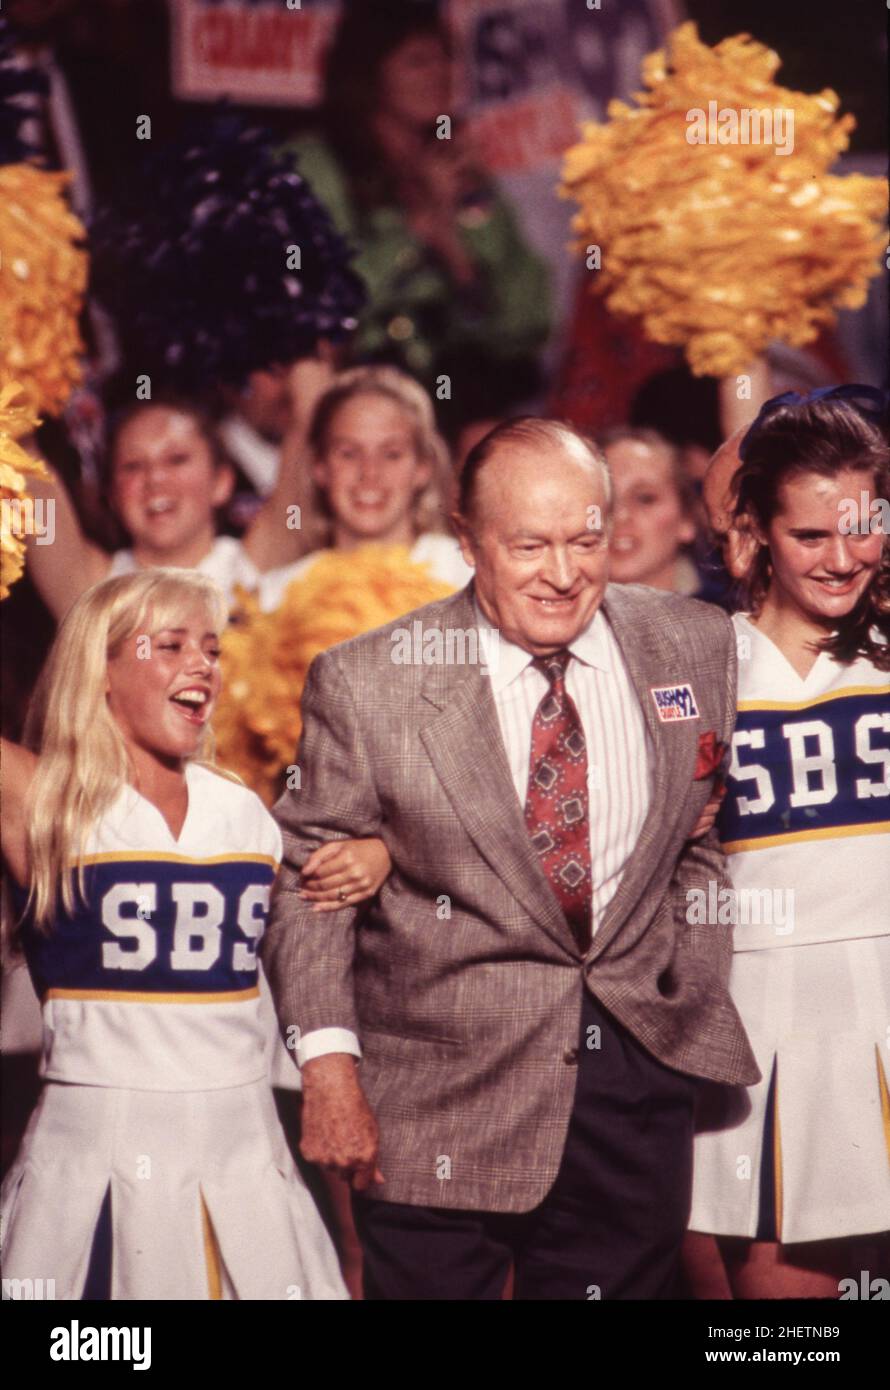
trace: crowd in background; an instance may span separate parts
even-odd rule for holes
[[[550,267],[522,230],[529,211],[513,204],[485,168],[458,117],[448,139],[436,139],[436,118],[454,107],[458,53],[433,3],[347,5],[328,52],[321,103],[314,112],[267,108],[260,113],[356,251],[355,264],[369,297],[353,340],[311,364],[282,363],[254,373],[240,392],[221,384],[204,399],[176,403],[214,459],[216,482],[207,486],[199,554],[208,551],[207,529],[242,541],[242,554],[260,570],[277,568],[315,548],[319,532],[311,512],[320,495],[309,486],[313,406],[336,371],[357,364],[386,364],[406,373],[431,395],[438,431],[454,465],[496,421],[528,411],[565,419],[606,443],[619,494],[615,578],[725,599],[727,586],[705,526],[698,493],[707,459],[722,440],[774,390],[815,387],[852,376],[851,354],[837,334],[825,333],[806,354],[774,344],[747,400],[733,401],[734,386],[692,376],[678,351],[648,343],[634,323],[615,319],[589,290],[589,275],[580,274],[574,307],[554,302]],[[83,214],[112,193],[128,158],[131,109],[152,111],[154,140],[162,142],[183,125],[185,104],[171,97],[166,7],[102,0],[85,7],[17,0],[8,13],[24,55],[50,76],[50,100],[34,110],[33,133],[44,165],[73,171],[72,202]],[[62,420],[46,422],[38,441],[59,480],[63,525],[92,546],[88,576],[104,573],[100,555],[140,545],[120,484],[121,408],[130,439],[140,437],[132,383],[140,367],[128,350],[127,327],[89,305],[90,390],[79,394]],[[59,611],[49,558],[33,551],[32,573],[4,606],[4,724],[15,735]],[[879,382],[882,366],[870,308],[858,340],[857,379]],[[451,498],[440,466],[438,513],[426,508],[424,526],[447,533]],[[303,504],[307,519],[300,532],[287,531],[275,521],[288,497]],[[156,402],[149,437],[164,417]],[[870,94],[854,91],[861,112]]]

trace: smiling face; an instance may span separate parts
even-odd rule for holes
[[[786,481],[779,490],[779,509],[765,531],[756,530],[757,538],[769,546],[772,575],[763,610],[790,612],[815,626],[831,630],[854,609],[875,576],[880,565],[885,537],[869,529],[873,502],[877,497],[871,472],[847,468],[830,479],[811,472],[800,473]],[[855,498],[859,532],[847,531],[849,510],[843,503]]]
[[[197,754],[221,685],[219,633],[212,627],[213,619],[200,603],[188,607],[172,626],[156,630],[149,621],[146,632],[129,635],[108,660],[106,690],[107,706],[135,758],[147,754],[166,764],[176,764]]]
[[[601,602],[608,578],[608,542],[601,524],[607,517],[605,484],[600,469],[580,445],[515,443],[499,445],[485,462],[477,478],[472,516],[459,524],[462,551],[468,563],[474,566],[477,600],[487,619],[506,639],[539,657],[566,647],[589,624]]]
[[[431,464],[418,457],[414,425],[410,416],[394,399],[379,393],[362,392],[344,401],[335,412],[328,428],[322,456],[312,469],[316,483],[325,492],[334,520],[334,543],[343,549],[368,541],[411,544],[413,540],[412,510],[417,495],[431,479]]]
[[[674,587],[677,558],[682,545],[691,543],[695,536],[694,520],[685,513],[674,475],[671,457],[666,450],[628,439],[607,446],[605,451],[614,487],[614,522],[610,546],[610,578],[618,583],[639,583],[667,589]]]
[[[231,494],[233,479],[229,468],[215,466],[211,450],[195,419],[185,412],[159,405],[144,408],[126,422],[117,435],[112,464],[112,504],[131,537],[141,563],[194,564],[209,550],[215,535],[214,509],[225,504]]]

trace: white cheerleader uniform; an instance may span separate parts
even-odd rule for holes
[[[257,954],[281,851],[279,828],[254,793],[202,765],[188,765],[188,811],[177,840],[155,806],[127,785],[90,835],[87,845],[86,900],[71,917],[61,912],[48,935],[24,927],[25,955],[44,1011],[43,1092],[2,1192],[3,1280],[53,1280],[56,1299],[81,1299],[100,1213],[110,1200],[111,1244],[110,1296],[115,1299],[347,1299],[331,1239],[287,1148],[268,1083],[267,1020],[260,998]]]
[[[236,585],[252,593],[259,587],[261,580],[260,572],[250,558],[239,540],[230,536],[217,536],[207,554],[193,568],[214,581],[222,591],[229,609],[233,606]],[[140,568],[131,549],[121,549],[112,555],[108,578],[137,572]]]
[[[422,534],[410,547],[409,558],[415,564],[424,566],[432,577],[457,589],[463,589],[473,577],[473,569],[464,560],[458,541],[452,536],[431,532]],[[287,588],[294,580],[304,578],[319,558],[331,551],[324,548],[313,552],[290,564],[264,573],[259,580],[260,607],[265,611],[274,611],[281,603]]]
[[[730,988],[762,1072],[762,1082],[746,1090],[724,1090],[696,1136],[691,1229],[725,1235],[779,1239],[784,1244],[879,1233],[890,1229],[890,711],[890,677],[863,658],[843,666],[822,652],[806,677],[799,676],[775,644],[743,615],[734,616],[739,652],[739,706],[727,792],[718,823],[736,896],[724,920],[735,923]],[[768,1095],[775,1067],[772,1145],[764,1161],[774,1167],[775,1232],[758,1233],[759,1195]]]
[[[298,562],[260,572],[239,539],[224,535],[216,537],[210,549],[193,569],[215,581],[220,589],[230,610],[236,606],[236,590],[241,589],[255,596],[261,610],[267,612],[277,606]],[[112,554],[108,577],[134,573],[140,568],[131,549],[122,549]]]

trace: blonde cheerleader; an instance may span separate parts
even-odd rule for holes
[[[209,720],[220,687],[219,636],[227,616],[220,592],[210,580],[191,571],[154,569],[102,581],[77,599],[61,627],[34,702],[28,741],[37,753],[4,743],[4,853],[22,907],[22,942],[43,1013],[43,1093],[2,1191],[3,1276],[6,1280],[52,1280],[56,1299],[343,1299],[347,1296],[332,1243],[286,1145],[269,1088],[266,1021],[260,1003],[257,956],[281,849],[278,827],[253,793],[212,766]]]

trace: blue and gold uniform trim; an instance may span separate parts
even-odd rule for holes
[[[275,874],[281,865],[273,856],[251,853],[229,853],[215,856],[203,857],[180,855],[173,853],[157,852],[110,851],[86,855],[79,861],[86,867],[103,864],[128,863],[135,866],[145,863],[167,863],[198,867],[211,866],[223,866],[231,864],[259,864],[269,866]],[[77,867],[73,862],[71,868]]]
[[[50,988],[44,996],[43,1002],[54,1000],[72,1000],[144,1004],[221,1004],[245,1002],[259,997],[259,987],[254,985],[244,989],[212,993],[194,993],[176,992],[164,993],[131,991],[112,989],[96,989]]]
[[[733,758],[717,826],[725,853],[730,854],[781,847],[796,843],[890,834],[890,686],[853,685],[800,701],[740,700],[733,742]]]
[[[771,848],[787,844],[823,839],[834,840],[843,837],[851,837],[890,833],[890,820],[866,825],[856,825],[836,827],[825,827],[761,837],[756,839],[729,841],[721,845],[723,851],[728,854]]]
[[[882,1121],[884,1136],[887,1148],[888,1164],[890,1164],[890,1092],[882,1061],[878,1044],[875,1044],[875,1048]]]
[[[258,995],[257,947],[265,929],[278,860],[262,853],[231,853],[201,858],[165,852],[113,851],[86,856],[84,863],[84,896],[77,895],[73,913],[60,912],[47,934],[23,927],[23,941],[36,991],[43,1000],[110,1002],[138,1004],[229,1004],[255,1000]]]
[[[200,1198],[203,1243],[208,1290],[208,1300],[219,1302],[222,1298],[222,1264],[219,1246],[204,1196],[202,1191]]]
[[[800,701],[740,700],[737,707],[739,712],[758,711],[801,711],[841,699],[860,697],[890,696],[890,683],[886,687],[865,685],[846,687]]]

